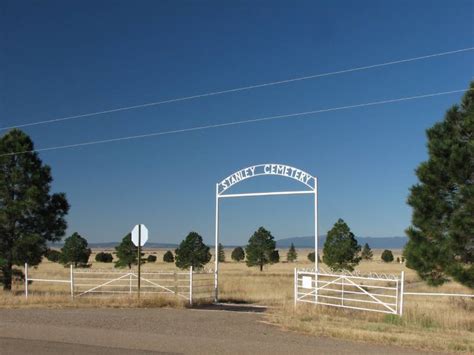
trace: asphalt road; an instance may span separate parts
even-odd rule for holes
[[[371,344],[357,343],[327,338],[310,336],[282,330],[264,322],[263,314],[214,310],[176,309],[10,309],[0,311],[0,354],[120,354],[177,354],[349,354],[414,354],[418,352],[409,349]]]

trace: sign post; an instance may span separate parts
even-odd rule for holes
[[[137,224],[133,229],[131,233],[131,238],[134,245],[138,247],[138,276],[137,285],[138,293],[137,291],[138,299],[139,301],[140,299],[141,275],[141,247],[147,242],[148,238],[148,230],[145,225],[141,224]]]

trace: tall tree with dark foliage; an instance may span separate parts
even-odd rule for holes
[[[415,270],[422,279],[435,286],[443,284],[451,278],[469,287],[474,288],[474,128],[474,82],[470,82],[470,89],[464,96],[460,106],[454,106],[447,111],[443,120],[427,130],[429,160],[420,164],[416,171],[419,182],[411,187],[408,203],[413,209],[412,216],[412,225],[406,230],[409,240],[404,251],[407,262],[406,266]]]
[[[70,208],[64,193],[51,193],[51,184],[53,180],[51,174],[51,168],[47,165],[43,164],[37,153],[33,152],[35,146],[29,136],[15,128],[0,138],[0,260],[1,258],[0,268],[4,290],[11,290],[13,270],[13,265],[23,265],[26,261],[30,266],[38,265],[48,249],[47,242],[59,241],[64,234],[67,226],[65,218]]]

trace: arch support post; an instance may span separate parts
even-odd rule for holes
[[[217,303],[218,301],[218,279],[219,259],[218,255],[219,241],[219,184],[216,184],[216,198],[215,202],[216,206],[215,207],[215,252],[214,256],[215,260],[214,277],[214,302]]]
[[[316,177],[314,179],[314,227],[315,249],[315,297],[316,303],[318,300],[318,289],[319,283],[318,284],[319,263],[319,248],[318,225],[318,181]]]

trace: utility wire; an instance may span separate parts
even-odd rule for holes
[[[66,145],[43,148],[25,151],[21,151],[3,154],[0,155],[2,157],[23,154],[37,152],[51,151],[56,150],[86,146],[138,139],[190,132],[211,129],[239,125],[289,118],[342,110],[386,104],[399,102],[433,97],[469,91],[474,89],[464,89],[460,90],[456,90],[419,95],[371,102],[352,105],[342,106],[324,109],[287,114],[271,116],[223,123],[206,125],[173,130],[150,133],[146,134],[122,137]]]
[[[48,124],[88,117],[123,111],[131,110],[148,107],[189,100],[237,92],[272,86],[307,80],[359,71],[416,61],[438,57],[460,53],[474,50],[474,46],[460,49],[404,59],[376,64],[329,72],[294,78],[241,87],[189,96],[141,104],[94,112],[40,121],[3,127],[0,127],[0,131],[15,128],[20,128],[32,126]]]

